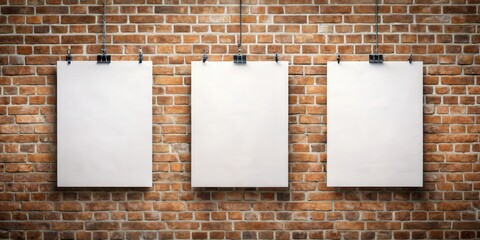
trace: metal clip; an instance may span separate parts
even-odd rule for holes
[[[241,44],[238,44],[238,54],[237,54],[233,56],[234,60],[234,63],[241,64],[246,64],[247,60],[246,62],[246,55],[242,55],[241,52]]]
[[[337,52],[337,60],[336,58],[338,65],[340,63],[341,59],[340,53],[339,55]]]
[[[102,54],[101,55],[97,55],[97,63],[111,63],[111,57],[110,55]]]
[[[369,63],[383,63],[383,55],[379,54],[370,54],[369,57]]]
[[[202,62],[205,63],[208,59],[208,57],[206,53],[206,52],[205,48],[203,51]]]
[[[413,60],[413,56],[411,53],[408,59],[410,64],[411,64]]]
[[[68,64],[71,64],[72,59],[71,54],[71,49],[67,49],[67,53],[66,60]]]
[[[246,64],[246,55],[241,55],[241,54],[239,55],[234,55],[234,63],[241,64]]]
[[[143,55],[142,48],[139,48],[138,55],[138,59],[139,63],[142,63],[143,61]]]
[[[278,53],[275,53],[275,60],[277,64],[279,60]]]

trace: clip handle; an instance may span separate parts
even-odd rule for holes
[[[202,62],[205,63],[208,59],[208,57],[206,53],[206,52],[205,48],[203,51]]]
[[[69,49],[71,48],[67,49],[67,53],[66,60],[68,64],[71,64],[72,59],[71,54],[71,49]]]

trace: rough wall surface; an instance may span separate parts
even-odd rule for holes
[[[338,52],[344,61],[365,61],[374,49],[374,0],[244,0],[244,52],[248,52],[248,60],[273,60],[275,52],[280,54],[280,59],[290,61],[290,187],[286,189],[190,189],[189,119],[190,61],[200,59],[205,48],[211,61],[230,61],[237,50],[238,26],[238,0],[109,0],[107,10],[107,46],[114,60],[136,60],[138,47],[142,47],[146,59],[154,62],[153,115],[153,187],[148,189],[56,189],[56,115],[56,61],[64,58],[67,48],[72,48],[73,60],[94,60],[101,48],[102,1],[88,0],[0,0],[0,62],[1,66],[0,127],[0,239],[26,239],[182,239],[199,238],[222,239],[412,239],[480,238],[480,164],[479,159],[480,105],[480,54],[480,0],[379,0],[380,53],[384,53],[387,61],[406,61],[410,53],[424,64],[424,188],[352,188],[334,189],[326,187],[326,61],[335,61]]]

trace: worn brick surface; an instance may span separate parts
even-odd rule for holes
[[[264,60],[273,61],[276,52],[282,60],[289,61],[289,127],[290,185],[288,189],[192,189],[190,185],[190,62],[201,60],[201,53],[206,49],[210,61],[230,61],[237,50],[239,10],[237,1],[225,0],[164,0],[107,1],[107,50],[114,60],[136,60],[138,48],[142,47],[145,60],[153,60],[153,187],[146,189],[115,188],[101,189],[56,189],[56,73],[55,62],[64,57],[68,48],[72,49],[73,61],[94,60],[101,49],[102,1],[47,0],[40,1],[0,0],[0,239],[266,239],[480,239],[480,138],[480,46],[480,2],[476,0],[446,0],[442,1],[414,0],[383,0],[379,9],[379,34],[380,52],[385,54],[386,61],[407,61],[410,53],[424,65],[424,188],[353,188],[335,189],[326,187],[326,61],[336,61],[336,53],[340,53],[343,61],[365,61],[374,49],[374,0],[244,0],[244,50],[250,61]]]

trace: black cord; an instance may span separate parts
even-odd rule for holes
[[[376,0],[375,12],[375,16],[376,30],[376,55],[378,55],[378,0]]]
[[[238,53],[241,54],[242,38],[242,0],[240,0],[240,21],[239,19],[240,25],[240,35],[238,47]]]
[[[105,54],[107,53],[106,48],[106,0],[104,0],[103,17],[103,43],[102,54],[106,55]]]

